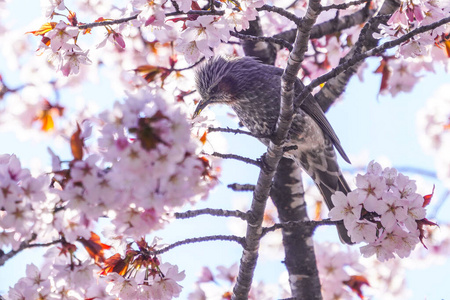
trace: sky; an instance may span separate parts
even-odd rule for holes
[[[377,95],[380,83],[380,76],[372,73],[378,61],[373,60],[364,74],[364,81],[362,85],[357,78],[353,78],[342,100],[331,108],[327,115],[353,165],[348,165],[341,158],[340,162],[342,169],[351,171],[356,167],[366,166],[372,159],[391,162],[392,166],[399,168],[415,167],[434,172],[434,161],[432,157],[424,153],[418,141],[416,130],[417,111],[424,107],[427,99],[433,95],[433,90],[450,81],[449,77],[442,69],[433,74],[427,74],[415,88],[412,93],[401,93],[395,98]],[[241,249],[236,245],[223,242],[212,243],[179,247],[164,255],[163,259],[175,264],[190,273],[183,285],[188,288],[192,285],[195,276],[203,265],[217,266],[217,255],[220,255],[220,263],[227,267],[240,259]],[[222,174],[219,185],[211,194],[209,202],[200,202],[196,208],[208,207],[230,209],[234,208],[237,201],[250,203],[251,193],[236,194],[227,189],[226,185],[232,183],[255,183],[258,173],[258,168],[233,161],[225,161],[222,166]],[[450,263],[447,261],[442,264],[425,269],[410,270],[407,274],[408,285],[413,291],[412,299],[445,299],[450,293],[448,282]],[[222,234],[230,228],[229,220],[204,216],[194,220],[176,221],[158,235],[164,237],[165,242],[170,243],[184,238],[212,234]],[[0,132],[1,143],[0,153],[15,153],[22,161],[24,165],[29,167],[34,164],[33,157],[38,157],[43,165],[51,163],[46,148],[54,143],[51,139],[29,140],[25,141],[18,139],[14,133]],[[9,286],[14,284],[24,273],[26,263],[39,261],[38,257],[41,250],[25,251],[0,268],[0,294],[6,292]],[[229,134],[227,138],[227,152],[258,159],[265,149],[258,141],[241,136]],[[255,279],[270,282],[278,282],[278,275],[285,270],[280,260],[268,260],[263,257],[257,266]],[[19,11],[22,18],[11,18],[12,25],[19,24],[28,19],[28,14],[39,14],[39,2],[34,0],[11,1],[11,16],[18,16]],[[229,110],[224,106],[211,107],[222,126],[236,127],[236,121],[229,118]],[[102,81],[97,84],[90,84],[87,89],[93,98],[105,98],[104,92],[108,82]],[[7,57],[0,55],[0,73],[14,84],[17,75],[8,70],[6,64]],[[432,184],[436,184],[436,200],[447,191],[436,179],[424,177],[431,191]],[[437,221],[447,222],[450,204],[446,201],[437,215]],[[329,239],[332,234],[330,230],[319,231],[318,240]],[[62,96],[68,98],[77,96],[76,90]],[[26,12],[20,11],[24,1],[28,4]],[[187,292],[183,292],[181,299],[186,298]],[[413,178],[418,175],[408,174]]]

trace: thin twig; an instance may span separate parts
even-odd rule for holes
[[[263,236],[270,232],[280,229],[290,229],[294,228],[298,226],[307,226],[311,229],[311,234],[316,228],[320,226],[331,225],[335,225],[339,222],[337,221],[332,221],[329,219],[323,219],[325,220],[315,221],[291,221],[287,222],[277,223],[269,227],[267,227],[263,228]]]
[[[132,16],[120,19],[97,22],[84,24],[77,26],[78,28],[83,30],[84,29],[92,28],[102,26],[106,26],[118,24],[125,23],[132,20],[137,19],[138,14]]]
[[[406,34],[394,40],[389,41],[384,43],[383,44],[365,52],[354,56],[350,59],[334,68],[329,72],[323,75],[316,78],[307,86],[305,88],[299,96],[302,97],[316,87],[341,73],[345,71],[353,65],[369,57],[378,55],[386,50],[397,46],[408,40],[416,35],[432,30],[440,26],[450,22],[450,17],[447,17],[440,20],[431,24],[422,26],[413,30]]]
[[[240,192],[243,191],[243,192],[254,191],[255,187],[255,185],[251,184],[244,184],[232,183],[234,184],[230,184],[226,186],[234,191]]]
[[[202,57],[202,58],[198,60],[198,61],[191,65],[187,67],[178,69],[170,69],[170,71],[180,72],[183,71],[191,69],[195,67],[199,64],[203,62],[205,59],[205,57]]]
[[[191,10],[187,12],[174,12],[168,13],[167,12],[166,17],[182,15],[184,14],[189,15],[197,15],[201,16],[206,15],[224,15],[225,12],[223,11],[219,11],[213,10],[215,11],[199,10]]]
[[[238,129],[234,129],[227,127],[228,128],[214,127],[209,127],[208,130],[208,132],[222,132],[238,134],[244,134],[257,138],[270,138],[266,136],[256,136],[253,134],[251,132]]]
[[[289,9],[293,7],[297,4],[298,0],[294,0],[291,4],[286,7],[286,9]]]
[[[322,10],[325,11],[331,10],[332,9],[343,10],[349,8],[349,7],[359,5],[370,1],[372,0],[356,0],[358,1],[354,1],[346,3],[338,4],[334,4],[327,6],[322,6]]]
[[[300,25],[302,18],[300,18],[293,14],[289,12],[285,9],[279,7],[268,5],[266,4],[261,7],[256,9],[258,11],[264,11],[275,12],[284,17],[288,19],[294,23],[298,26]],[[363,0],[366,1],[368,0]]]
[[[213,153],[209,155],[214,156],[225,159],[233,159],[257,166],[257,167],[261,167],[261,163],[259,161],[255,160],[245,157],[233,154],[224,154],[216,152],[213,152]]]
[[[232,241],[236,242],[242,246],[244,246],[245,240],[244,238],[233,235],[215,235],[211,236],[207,236],[194,238],[189,238],[184,240],[178,241],[163,248],[152,252],[152,254],[157,255],[167,252],[170,250],[179,246],[195,243],[213,241]]]
[[[171,2],[176,11],[177,12],[181,12],[178,4],[175,0],[171,0]]]
[[[287,48],[290,51],[292,51],[292,45],[286,41],[284,40],[271,37],[255,36],[243,34],[236,32],[230,31],[230,35],[236,37],[240,39],[254,41],[259,41],[272,43],[277,44],[283,47],[283,48]]]
[[[248,214],[244,212],[237,210],[226,210],[220,209],[204,208],[206,209],[193,210],[189,210],[185,212],[178,213],[174,213],[175,218],[178,219],[183,219],[192,218],[201,215],[209,215],[213,216],[230,217],[234,217],[239,218],[243,220],[247,220],[248,218]]]
[[[368,20],[361,30],[360,35],[357,41],[354,46],[354,54],[360,54],[363,48],[366,41],[367,33],[369,29],[373,30],[374,29],[370,27],[373,27],[375,23],[376,24],[387,22],[391,15],[377,15]],[[345,58],[342,58],[343,61],[345,61]]]
[[[40,243],[30,244],[31,241],[34,240],[35,236],[33,238],[26,242],[22,242],[18,249],[16,250],[12,250],[2,255],[0,255],[0,266],[5,265],[6,261],[13,257],[22,251],[29,248],[42,247],[46,247],[62,242],[62,239],[60,239],[46,243]]]

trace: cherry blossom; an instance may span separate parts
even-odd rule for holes
[[[75,75],[79,73],[80,69],[80,65],[86,64],[90,64],[91,62],[89,58],[88,57],[88,51],[90,50],[84,51],[73,50],[71,51],[66,51],[62,59],[61,67],[60,68],[64,76],[68,76],[72,74]]]
[[[134,0],[130,2],[134,5],[132,6],[141,11],[138,16],[138,21],[145,26],[151,25],[156,26],[160,26],[164,25],[165,14],[162,7],[163,3],[159,1],[138,0]]]
[[[195,62],[199,57],[201,53],[207,57],[211,57],[214,53],[211,48],[217,47],[221,41],[227,42],[230,36],[228,25],[222,18],[218,19],[212,16],[200,16],[195,20],[191,21],[191,20],[186,21],[187,29],[181,33],[177,48],[184,53],[186,60],[191,63]]]
[[[356,180],[357,189],[352,191],[346,196],[342,193],[337,193],[331,197],[335,206],[329,213],[330,218],[337,221],[344,220],[344,224],[347,228],[352,241],[356,243],[365,242],[369,244],[360,248],[362,254],[367,257],[375,254],[380,261],[394,258],[394,252],[400,257],[407,257],[415,247],[417,243],[422,242],[418,221],[425,220],[424,198],[416,193],[416,183],[404,175],[391,168],[382,169],[378,163],[371,162],[368,167],[368,172],[363,175],[357,175]]]
[[[47,17],[51,17],[55,11],[56,10],[57,10],[61,11],[65,9],[65,5],[64,0],[41,0],[41,6],[45,16]]]
[[[331,211],[330,209],[329,215],[330,219],[334,221],[339,220],[343,220],[344,224],[348,227],[355,221],[358,220],[361,214],[363,199],[360,198],[357,193],[351,193],[346,196],[341,192],[337,192],[334,197],[333,202],[335,206]]]
[[[49,31],[46,35],[51,41],[50,45],[53,52],[56,52],[60,50],[73,50],[73,44],[66,43],[74,38],[78,35],[79,31],[77,27],[69,26],[61,20],[53,29]]]
[[[347,283],[351,278],[352,274],[364,272],[364,267],[359,262],[356,252],[352,251],[344,251],[337,244],[327,243],[316,244],[315,250],[317,259],[319,275],[324,299],[352,299],[352,292]]]

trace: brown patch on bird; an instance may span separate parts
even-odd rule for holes
[[[220,90],[230,95],[230,96],[234,96],[236,93],[237,87],[237,83],[235,79],[229,76],[224,76],[217,85],[219,90]]]

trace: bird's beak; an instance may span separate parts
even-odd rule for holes
[[[198,104],[194,112],[193,117],[194,118],[196,118],[207,105],[211,103],[211,100],[201,100]]]

